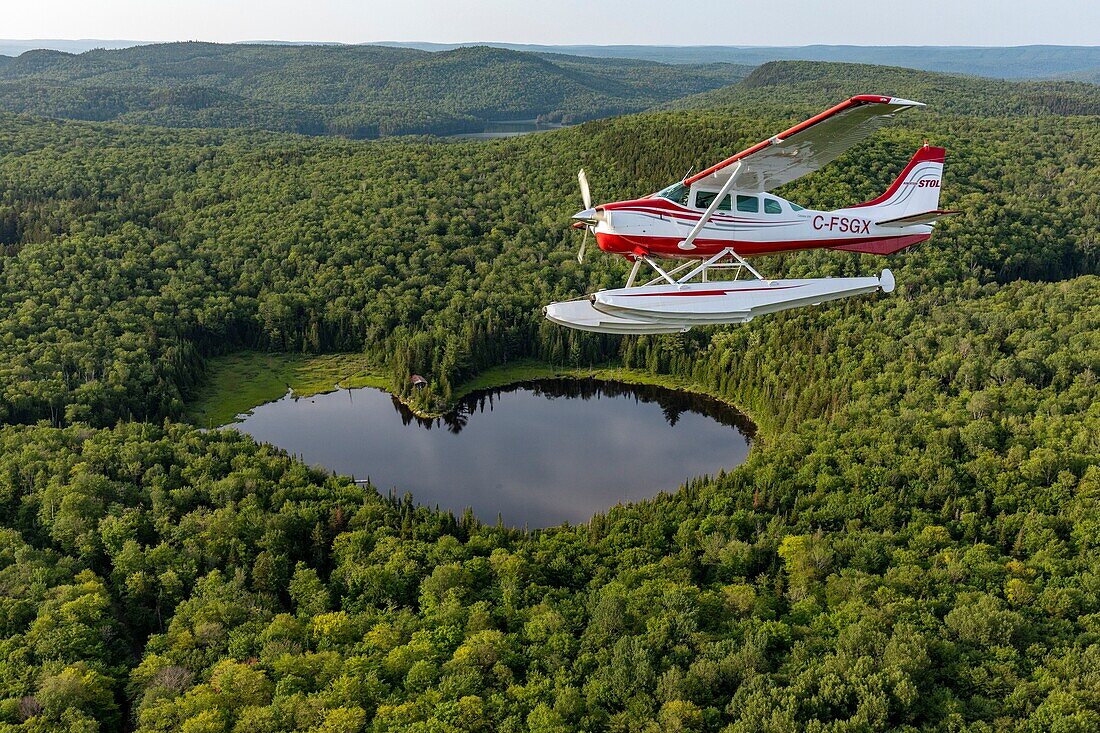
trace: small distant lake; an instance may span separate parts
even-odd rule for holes
[[[494,523],[499,513],[507,525],[538,527],[583,522],[617,504],[636,501],[675,490],[689,478],[736,467],[746,459],[754,426],[744,415],[711,398],[659,388],[590,380],[541,380],[468,395],[451,414],[432,420],[418,418],[387,392],[369,388],[346,390],[305,398],[286,397],[258,407],[233,427],[318,465],[360,479],[370,478],[380,492],[410,492],[417,503],[448,509],[458,515],[469,506],[483,522]]]
[[[486,122],[484,128],[480,131],[456,134],[447,136],[452,139],[491,139],[517,136],[537,132],[559,129],[564,126],[556,123],[541,123],[536,120],[493,121]]]

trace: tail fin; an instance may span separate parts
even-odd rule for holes
[[[858,205],[858,207],[875,207],[880,210],[874,213],[884,220],[897,220],[937,210],[945,157],[945,149],[941,147],[932,147],[925,144],[915,154],[900,175],[882,195],[871,201]]]
[[[881,255],[888,255],[929,238],[932,224],[938,219],[959,212],[939,210],[938,205],[946,149],[925,144],[914,155],[898,177],[882,195],[873,200],[848,208],[863,209],[859,215],[873,219],[876,226],[903,230],[910,227],[928,227],[908,232],[902,231],[874,240],[833,246],[834,249]]]

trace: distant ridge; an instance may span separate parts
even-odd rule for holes
[[[223,128],[236,127],[357,138],[418,134],[445,135],[483,131],[489,121],[538,119],[543,122],[571,123],[653,109],[703,109],[775,106],[809,113],[856,93],[883,93],[919,99],[938,114],[995,116],[1100,114],[1100,85],[1068,80],[1008,80],[889,66],[817,61],[773,61],[754,67],[729,63],[679,64],[615,57],[586,57],[481,46],[431,52],[407,47],[352,45],[221,44],[186,42],[74,53],[56,50],[31,50],[14,57],[0,56],[0,111],[48,117],[179,127]]]
[[[1037,45],[1005,47],[933,46],[878,46],[822,45],[781,47],[707,46],[582,45],[562,46],[485,42],[477,44],[541,53],[553,53],[601,57],[635,58],[668,63],[700,63],[723,62],[756,66],[770,61],[795,60],[844,62],[894,66],[950,73],[958,73],[1009,79],[1050,78],[1100,69],[1100,46],[1063,46]],[[432,51],[449,50],[469,44],[446,44],[407,42],[378,42],[378,44]]]
[[[744,77],[752,69],[734,64],[668,65],[650,61],[527,53],[498,48],[468,47],[433,53],[414,49],[361,45],[220,44],[187,42],[72,53],[54,50],[32,50],[15,57],[0,57],[0,110],[49,117],[180,127],[243,127],[310,134],[370,138],[407,134],[450,134],[481,131],[489,120],[519,120],[570,123],[643,110],[679,97],[725,86]]]
[[[120,49],[149,44],[153,42],[117,39],[0,39],[0,56],[17,56],[27,51],[44,49],[76,54],[95,49]]]
[[[1072,78],[1096,82],[1100,70],[1100,46],[1034,45],[1003,47],[957,46],[880,46],[824,45],[769,47],[750,46],[547,45],[494,42],[435,43],[429,42],[380,41],[369,44],[345,44],[323,41],[254,40],[236,42],[240,44],[289,46],[335,46],[376,45],[436,52],[474,46],[484,46],[545,54],[559,54],[603,58],[637,59],[677,64],[731,63],[754,66],[777,60],[828,61],[873,64],[1010,79]],[[45,49],[79,53],[98,48],[114,49],[153,44],[148,41],[85,39],[72,40],[36,39],[32,40],[0,40],[0,55],[16,56],[28,50]]]
[[[662,105],[666,109],[695,109],[744,108],[781,105],[808,111],[860,93],[876,93],[898,95],[928,104],[928,111],[939,114],[994,116],[1059,115],[1100,115],[1100,86],[1081,82],[1041,80],[1007,80],[941,73],[898,67],[845,63],[806,61],[775,61],[759,66],[740,82],[721,88],[681,98]]]

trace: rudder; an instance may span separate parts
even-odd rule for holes
[[[918,150],[898,177],[882,195],[871,201],[866,202],[852,208],[875,207],[881,210],[876,214],[884,218],[896,219],[932,211],[938,208],[945,156],[945,149],[941,147],[933,147],[926,144]]]

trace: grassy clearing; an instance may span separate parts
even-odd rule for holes
[[[192,422],[206,428],[232,423],[236,416],[266,402],[281,398],[290,388],[301,397],[330,391],[336,387],[389,387],[388,381],[364,354],[337,354],[318,356],[272,353],[243,352],[211,359],[207,383],[188,407],[186,418]],[[645,371],[612,366],[578,367],[555,366],[535,360],[524,360],[487,370],[461,385],[453,393],[454,402],[473,391],[491,389],[527,381],[550,378],[590,378],[634,384],[654,385],[670,389],[705,394],[729,403],[711,392],[705,384]],[[420,413],[433,418],[437,413]],[[731,405],[743,412],[741,405]]]
[[[290,388],[298,395],[305,396],[330,391],[337,387],[387,387],[388,381],[364,354],[305,355],[278,353],[241,352],[209,359],[207,381],[187,407],[185,418],[196,425],[214,427],[232,422],[236,416],[266,402],[281,398]]]

